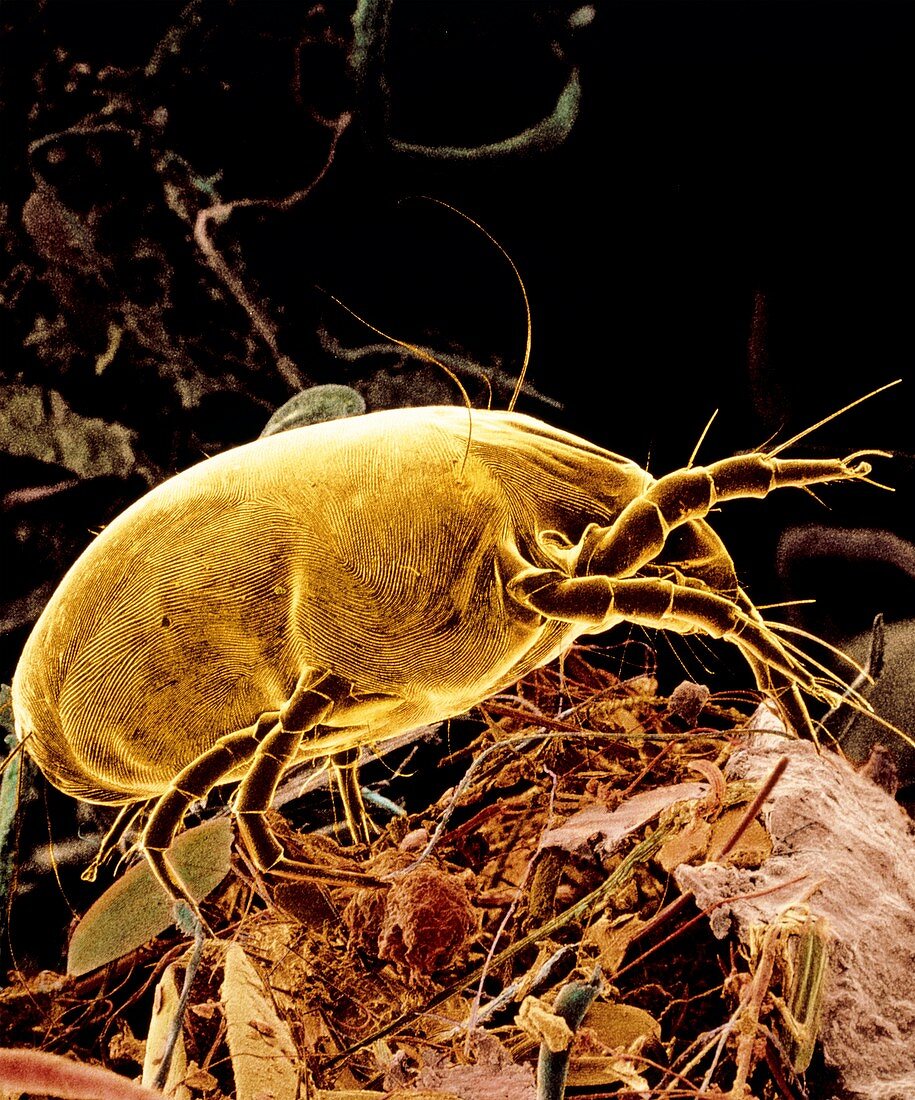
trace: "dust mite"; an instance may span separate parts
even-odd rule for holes
[[[736,645],[792,726],[802,734],[813,731],[802,692],[834,701],[836,693],[789,642],[779,638],[739,586],[730,554],[705,518],[712,506],[731,499],[764,496],[779,487],[868,478],[867,451],[834,461],[778,458],[786,444],[654,478],[633,462],[526,415],[452,407],[388,410],[284,431],[208,459],[156,487],[112,522],[72,566],[34,627],[14,676],[13,703],[18,735],[52,784],[83,801],[119,804],[155,799],[140,845],[167,893],[200,914],[166,854],[188,805],[218,784],[239,781],[234,811],[242,841],[260,869],[273,875],[370,885],[368,876],[316,867],[287,857],[264,819],[278,782],[290,763],[331,758],[354,837],[365,836],[366,820],[351,759],[352,750],[463,712],[556,657],[581,635],[602,632],[625,620],[682,633],[703,632]]]

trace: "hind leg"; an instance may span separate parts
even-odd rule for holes
[[[371,843],[372,834],[379,831],[367,814],[358,777],[358,764],[359,750],[355,748],[331,755],[330,763],[342,804],[347,825],[354,843]]]
[[[178,774],[168,789],[157,801],[149,817],[139,845],[159,883],[173,900],[184,902],[200,923],[205,927],[195,900],[186,884],[169,861],[167,854],[190,803],[204,796],[214,787],[253,758],[260,739],[267,728],[275,723],[275,716],[268,716],[252,728],[225,735]]]
[[[336,704],[372,706],[372,697],[352,697],[348,683],[320,670],[309,669],[302,675],[292,697],[279,712],[264,713],[252,727],[222,736],[217,742],[183,769],[154,805],[139,845],[157,879],[171,899],[184,902],[203,925],[195,899],[166,855],[189,805],[241,770],[246,769],[236,800],[236,815],[242,839],[260,870],[332,882],[372,885],[378,881],[358,872],[339,871],[287,859],[264,818],[282,772],[295,757],[304,737],[332,712]]]
[[[395,704],[391,696],[371,695],[353,695],[351,683],[333,674],[312,671],[303,676],[289,701],[279,713],[279,720],[258,745],[246,775],[240,783],[235,805],[235,812],[241,836],[259,869],[273,876],[334,882],[365,886],[382,886],[382,882],[359,872],[332,870],[289,858],[267,824],[265,816],[283,772],[295,760],[306,734],[334,714],[344,715],[348,712],[364,715],[375,709],[382,710]],[[357,820],[365,818],[353,764],[345,764],[347,779],[341,786],[348,821],[358,840]],[[331,756],[332,767],[340,769],[339,758],[349,756],[349,749]]]

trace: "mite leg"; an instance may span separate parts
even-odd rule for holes
[[[257,746],[251,766],[239,786],[234,809],[241,836],[259,869],[274,876],[368,886],[387,885],[360,872],[329,869],[289,858],[267,824],[265,816],[283,772],[296,757],[305,735],[330,715],[336,703],[352,699],[350,683],[332,674],[304,675],[289,701],[282,709],[277,723]]]
[[[671,529],[689,521],[704,518],[717,503],[736,498],[761,497],[778,488],[789,486],[800,487],[821,482],[862,479],[871,472],[870,464],[864,461],[853,462],[854,458],[830,460],[783,459],[757,452],[725,459],[705,467],[695,467],[666,474],[644,492],[629,502],[610,527],[589,526],[582,537],[576,572],[621,577],[631,576],[661,553]]]
[[[83,881],[92,882],[96,880],[98,870],[107,859],[135,817],[139,815],[148,804],[148,801],[138,803],[134,802],[125,804],[119,812],[100,843],[96,854],[80,876]]]
[[[696,630],[735,644],[749,661],[761,687],[773,689],[784,704],[793,725],[806,733],[811,729],[810,718],[796,688],[801,687],[817,695],[823,691],[803,665],[787,651],[754,610],[752,615],[735,601],[705,589],[679,584],[665,578],[613,578],[604,576],[568,577],[558,571],[530,568],[519,573],[507,585],[508,594],[521,605],[548,618],[574,623],[595,633],[622,620],[679,632]]]
[[[808,710],[800,691],[790,677],[759,660],[757,656],[738,641],[736,643],[752,671],[759,689],[773,700],[787,728],[801,736],[807,736],[817,744],[819,740]]]
[[[775,702],[787,727],[802,735],[808,735],[816,742],[817,736],[803,697],[793,680],[762,661],[736,637],[735,642],[753,673],[757,686]],[[764,622],[758,610],[744,591],[737,586],[726,552],[722,550],[728,567],[723,570],[717,559],[713,559],[712,583],[703,582],[697,574],[708,570],[707,565],[693,571],[693,561],[689,562],[690,574],[683,574],[676,567],[655,562],[644,568],[676,584],[711,592],[729,599],[734,591],[734,601],[742,612],[783,649],[783,645]],[[692,629],[687,622],[679,625],[679,632],[687,633]],[[678,630],[678,626],[669,620],[664,623],[665,629]]]
[[[194,898],[166,856],[188,806],[229,776],[250,765],[239,789],[238,803],[243,812],[238,814],[239,830],[258,866],[282,851],[263,818],[283,769],[294,757],[304,735],[332,711],[335,699],[349,697],[348,683],[314,669],[303,674],[290,700],[281,711],[262,714],[255,726],[223,736],[177,775],[166,792],[156,801],[139,844],[160,884],[174,901],[183,901],[205,928]],[[286,859],[286,864],[294,864],[296,877],[370,885],[377,881],[356,872],[338,871]],[[299,728],[292,734],[282,726],[285,721]]]
[[[343,752],[336,753],[330,757],[330,763],[342,802],[345,818],[351,837],[355,843],[370,843],[375,828],[366,811],[358,778],[359,749],[351,749]]]
[[[276,719],[276,714],[263,717],[255,727],[225,735],[178,774],[168,789],[157,801],[149,817],[139,845],[156,877],[168,895],[175,901],[183,901],[205,928],[198,908],[186,885],[168,860],[167,852],[180,825],[185,812],[191,802],[206,795],[211,789],[254,756],[260,739]]]

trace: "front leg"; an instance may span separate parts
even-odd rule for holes
[[[799,734],[818,742],[817,733],[795,679],[761,661],[750,651],[742,649],[743,654],[752,670],[759,689],[774,699],[788,727],[793,729]],[[772,632],[765,624],[759,611],[744,591],[738,588],[736,600],[743,612],[771,636]]]
[[[707,466],[680,470],[666,475],[628,503],[610,527],[589,526],[582,537],[576,570],[578,574],[593,573],[616,577],[630,577],[660,554],[671,529],[693,520],[703,519],[716,504],[725,500],[765,496],[775,489],[788,486],[801,487],[821,482],[864,479],[871,473],[871,465],[856,455],[834,460],[783,459],[759,452],[727,458]]]
[[[615,578],[604,576],[568,577],[556,570],[542,570],[531,567],[518,573],[507,585],[508,595],[522,606],[551,619],[573,623],[583,631],[598,632],[623,621],[679,632],[697,631],[730,642],[741,650],[754,672],[760,688],[772,690],[794,729],[813,735],[812,723],[798,688],[802,688],[815,695],[824,695],[824,690],[804,666],[789,653],[741,592],[738,602],[705,589],[693,587],[663,578]]]

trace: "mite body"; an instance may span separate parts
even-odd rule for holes
[[[767,494],[776,487],[866,477],[871,467],[857,455],[844,460],[792,460],[758,451],[655,479],[631,461],[522,414],[444,407],[386,411],[286,431],[207,460],[155,488],[111,523],[71,568],[35,626],[13,679],[13,703],[18,735],[53,785],[84,800],[114,804],[156,798],[142,845],[161,882],[174,897],[191,901],[165,854],[188,804],[220,782],[241,781],[234,807],[242,837],[260,867],[280,875],[314,874],[315,869],[286,858],[263,817],[283,770],[295,761],[333,757],[426,723],[459,714],[557,656],[582,634],[601,632],[624,620],[682,632],[699,631],[734,642],[797,729],[810,729],[800,689],[823,695],[823,688],[768,626],[738,586],[731,557],[704,517],[719,500]],[[358,788],[350,768],[338,773],[352,827],[358,816]],[[357,880],[355,873],[317,876]]]

